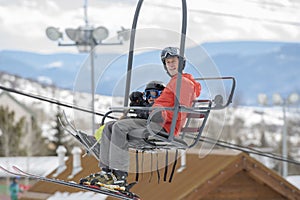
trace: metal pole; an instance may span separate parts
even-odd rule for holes
[[[88,26],[88,22],[87,9],[87,0],[84,1],[84,7],[83,5],[84,9],[84,17],[85,25]]]
[[[183,67],[184,61],[183,62],[185,47],[186,34],[187,26],[187,9],[186,0],[182,0],[182,24],[181,31],[180,50],[180,54],[178,70],[176,85],[176,93],[174,99],[174,110],[170,129],[170,133],[168,138],[171,142],[174,138],[174,136],[177,120],[179,111],[180,101],[181,84],[182,78]]]
[[[282,144],[282,152],[283,158],[287,159],[287,129],[286,114],[286,110],[287,100],[284,100],[283,105],[283,127]],[[287,162],[283,162],[282,176],[285,177],[287,177],[288,173],[288,167]]]
[[[92,105],[91,105],[92,107],[92,136],[95,132],[95,112],[94,114],[95,110],[95,89],[94,72],[94,46],[96,45],[92,44],[91,43],[91,48],[90,52],[91,58],[91,85],[92,99],[92,103],[91,101]]]
[[[124,107],[127,107],[128,105],[131,81],[131,79],[133,60],[134,53],[135,37],[137,24],[140,10],[143,3],[143,0],[139,0],[139,1],[136,8],[133,21],[131,30],[130,35],[130,42],[129,51],[127,68],[126,81],[125,91],[124,100]]]

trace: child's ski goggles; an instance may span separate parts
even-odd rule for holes
[[[149,89],[151,90],[145,90],[144,96],[145,94],[146,99],[149,99],[150,97],[154,99],[158,98],[160,95],[162,91],[153,89]]]

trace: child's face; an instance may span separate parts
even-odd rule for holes
[[[173,56],[175,57],[170,57],[165,59],[166,66],[169,74],[172,76],[176,75],[178,73],[179,59],[177,56]]]
[[[156,91],[150,91],[150,96],[147,100],[149,104],[150,104],[154,103],[156,98],[152,98],[158,95]]]

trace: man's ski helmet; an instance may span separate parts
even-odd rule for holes
[[[175,47],[167,47],[163,49],[161,53],[161,60],[164,66],[164,67],[168,74],[169,74],[167,70],[166,64],[165,61],[166,58],[171,57],[177,56],[178,58],[182,57],[180,56],[180,52],[179,48]],[[186,61],[185,57],[183,57],[183,66],[182,70],[184,69],[185,65],[185,61]]]

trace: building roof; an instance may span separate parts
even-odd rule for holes
[[[165,182],[161,179],[159,184],[156,172],[147,172],[150,166],[148,157],[152,154],[147,154],[143,155],[144,164],[143,169],[144,173],[138,177],[140,177],[139,183],[131,189],[143,199],[222,199],[299,199],[300,195],[299,189],[289,183],[285,179],[256,160],[244,153],[222,153],[214,151],[203,158],[199,158],[197,152],[189,151],[186,157],[186,169],[179,173],[176,172],[171,183]],[[30,193],[41,194],[53,194],[58,191],[65,192],[77,192],[80,190],[44,182],[39,182],[30,189]],[[97,162],[93,157],[83,157],[82,162],[83,170],[72,179],[74,181],[79,181],[79,179],[99,170]],[[68,177],[71,173],[72,157],[67,162],[68,169],[58,176],[59,179],[68,180]],[[132,173],[129,176],[129,182],[133,182],[136,174]],[[164,172],[164,168],[160,168],[160,176],[163,177]],[[172,164],[168,168],[168,177],[170,174]],[[164,162],[164,157],[159,157],[160,162]],[[135,165],[131,164],[131,170],[135,169]],[[27,200],[26,193],[22,200]],[[139,169],[142,169],[140,161]],[[53,171],[48,177],[55,173]],[[181,166],[178,163],[177,169]],[[172,158],[171,153],[168,158]],[[133,154],[131,159],[135,159]],[[141,162],[141,153],[139,159]]]
[[[157,182],[153,181],[149,184],[149,174],[144,175],[144,179],[139,182],[132,190],[140,195],[144,199],[219,199],[279,199],[285,198],[290,199],[299,199],[300,195],[299,189],[292,185],[279,175],[245,153],[241,153],[234,155],[216,154],[212,153],[203,158],[199,158],[198,154],[191,153],[187,155],[186,169],[181,173],[176,173],[172,182],[173,183],[163,182],[157,185]]]

